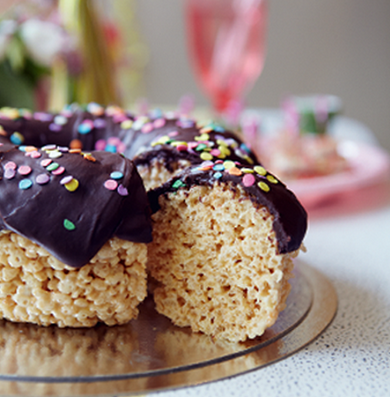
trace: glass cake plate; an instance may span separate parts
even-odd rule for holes
[[[260,337],[244,343],[232,343],[217,340],[202,334],[192,333],[189,329],[176,327],[167,318],[155,312],[152,300],[148,299],[141,305],[139,318],[123,326],[109,327],[101,325],[90,329],[61,329],[53,326],[46,328],[33,325],[12,323],[7,321],[0,321],[0,396],[43,396],[128,395],[194,385],[229,377],[260,368],[287,357],[305,346],[321,334],[331,322],[337,310],[337,296],[334,288],[328,279],[317,270],[301,262],[296,263],[295,278],[291,280],[292,289],[287,301],[287,307],[280,315],[276,323]]]

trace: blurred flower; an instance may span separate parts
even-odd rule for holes
[[[28,54],[34,61],[43,66],[50,67],[53,63],[55,57],[59,55],[62,49],[66,46],[68,38],[63,29],[59,26],[51,22],[34,19],[30,19],[20,24],[20,36],[26,48]]]

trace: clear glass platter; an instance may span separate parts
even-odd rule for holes
[[[315,339],[331,322],[337,310],[337,295],[331,283],[318,270],[298,261],[286,309],[280,315],[276,323],[260,337],[245,343],[232,343],[217,340],[201,334],[192,333],[189,329],[176,327],[165,317],[155,312],[152,300],[148,299],[141,305],[139,318],[123,326],[109,327],[101,325],[90,329],[61,329],[54,327],[45,328],[26,324],[17,324],[0,320],[0,396],[83,396],[87,395],[104,396],[127,395],[194,385],[236,375],[265,366],[289,356]]]

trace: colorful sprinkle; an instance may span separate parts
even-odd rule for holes
[[[132,127],[133,123],[133,121],[129,119],[122,121],[120,126],[122,130],[123,129],[130,129]]]
[[[41,166],[46,167],[50,165],[53,161],[54,160],[48,159],[44,159],[40,162]]]
[[[277,184],[278,182],[278,181],[275,177],[271,175],[267,175],[267,177],[266,177],[268,181],[274,184]]]
[[[222,164],[215,164],[213,168],[213,170],[218,171],[223,171],[225,170],[225,166]]]
[[[65,168],[61,166],[59,167],[55,170],[52,171],[52,174],[56,176],[63,174],[65,172]]]
[[[73,180],[73,176],[69,175],[61,179],[60,184],[63,185],[64,185],[72,181]]]
[[[116,190],[118,186],[118,184],[115,180],[111,179],[109,179],[104,182],[104,187],[109,190]]]
[[[42,173],[42,174],[37,175],[36,180],[35,178],[36,183],[40,184],[41,185],[48,183],[50,180],[50,176],[47,174]]]
[[[91,120],[87,120],[89,119],[85,120],[78,126],[78,132],[83,135],[86,134],[90,133],[94,127],[94,122]]]
[[[162,118],[159,118],[157,119],[153,122],[154,128],[161,128],[166,124],[166,120]]]
[[[115,180],[117,180],[123,178],[123,176],[124,176],[122,172],[118,171],[113,171],[110,175],[111,178]]]
[[[172,185],[173,188],[177,189],[181,187],[185,187],[186,185],[185,183],[180,180],[176,180]]]
[[[103,151],[105,149],[106,145],[106,141],[103,139],[99,139],[101,140],[97,140],[95,144],[95,150],[99,151]]]
[[[66,124],[67,124],[68,120],[65,116],[61,115],[57,115],[56,117],[55,115],[54,122],[56,124],[62,126]]]
[[[69,147],[71,148],[69,149],[79,149],[81,150],[83,146],[82,142],[78,139],[73,139],[70,143]]]
[[[106,126],[106,120],[105,120],[101,118],[98,118],[94,120],[94,127],[98,129],[105,128]]]
[[[207,152],[203,152],[200,154],[200,158],[205,161],[210,160],[214,159],[213,158],[213,155]]]
[[[245,187],[249,187],[253,185],[255,185],[254,184],[256,180],[253,174],[248,173],[244,175],[242,179],[242,182]]]
[[[28,155],[32,158],[37,159],[41,157],[42,155],[39,151],[35,150],[37,151],[27,152],[26,151],[26,155]]]
[[[270,187],[264,182],[262,182],[262,181],[258,183],[259,188],[264,191],[266,192],[270,191]]]
[[[231,175],[237,176],[241,176],[242,175],[242,171],[238,168],[234,166],[235,167],[232,167],[228,169],[228,173]]]
[[[19,189],[24,190],[26,190],[30,188],[33,184],[31,180],[27,179],[24,179],[19,182]]]
[[[241,171],[244,173],[253,173],[256,171],[252,170],[254,169],[248,168],[243,167],[242,169],[241,167]]]
[[[31,167],[27,165],[23,165],[18,168],[18,173],[21,175],[25,176],[31,173],[32,171]]]
[[[6,169],[11,169],[15,170],[17,167],[16,163],[12,161],[10,161],[6,163],[4,167]]]
[[[68,230],[68,231],[72,231],[76,229],[76,227],[74,223],[67,219],[64,219],[63,224],[64,228]]]
[[[14,169],[10,168],[6,168],[4,172],[4,176],[6,179],[10,179],[14,178],[14,177],[16,173],[16,171]]]
[[[49,126],[49,130],[53,132],[60,132],[62,130],[62,126],[60,125],[55,123],[51,123]]]
[[[64,184],[65,187],[68,191],[73,192],[79,187],[79,183],[77,179],[73,178],[72,179],[70,182]]]
[[[45,168],[49,171],[53,171],[57,169],[57,167],[58,169],[60,165],[58,163],[54,162],[51,163]]]
[[[216,179],[220,179],[223,175],[221,172],[217,172],[212,176]]]
[[[210,138],[209,134],[205,133],[204,133],[199,136],[197,136],[193,139],[196,141],[208,141]]]
[[[223,164],[226,170],[231,169],[229,168],[235,167],[235,163],[234,162],[230,160],[225,160]]]
[[[13,144],[17,145],[21,145],[24,141],[24,137],[21,133],[17,132],[15,132],[10,136],[10,140]]]
[[[254,169],[254,171],[260,175],[264,176],[268,173],[267,172],[264,167],[260,166],[255,166]]]
[[[126,196],[128,195],[128,191],[126,187],[125,187],[121,184],[120,184],[117,189],[118,194],[122,196]]]
[[[170,137],[174,137],[179,135],[179,132],[177,131],[172,131],[168,133],[169,138]]]
[[[56,159],[62,157],[62,153],[58,150],[52,150],[54,151],[50,151],[48,155],[49,155],[49,158],[54,159]]]
[[[153,124],[151,123],[147,123],[142,126],[141,131],[143,133],[150,133],[154,128]]]

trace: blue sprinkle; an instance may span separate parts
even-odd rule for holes
[[[20,145],[18,149],[23,152],[26,152],[26,147],[28,146],[23,145],[21,147]]]
[[[24,179],[19,182],[19,189],[24,190],[29,189],[33,184],[31,180],[27,179]]]
[[[249,154],[251,152],[249,148],[246,144],[242,143],[240,146],[241,150],[242,149]]]
[[[112,179],[117,180],[123,178],[123,173],[119,171],[115,171],[111,173],[110,176]]]
[[[222,173],[221,172],[217,172],[212,176],[216,179],[220,179],[222,177]]]
[[[151,117],[154,118],[161,118],[163,117],[163,113],[161,109],[157,108],[156,108],[151,111]]]
[[[17,145],[21,145],[23,142],[23,136],[19,133],[15,132],[17,133],[13,133],[10,137],[10,140],[13,144]]]
[[[218,132],[222,133],[225,132],[225,128],[221,126],[217,125],[215,127],[214,125],[214,129],[217,133]]]
[[[83,123],[81,123],[78,128],[78,132],[81,134],[88,134],[92,129],[90,125]]]
[[[213,170],[218,171],[224,171],[225,169],[224,165],[222,164],[216,164],[213,166]]]
[[[116,153],[117,151],[117,150],[116,146],[112,145],[108,145],[110,144],[106,145],[105,150],[107,152]]]

